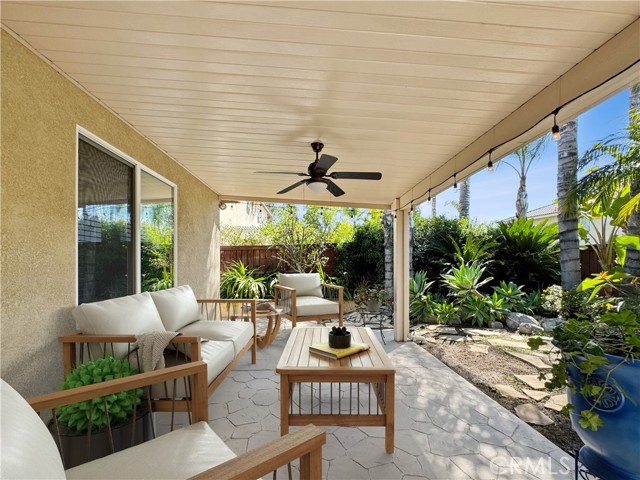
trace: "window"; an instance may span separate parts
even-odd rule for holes
[[[98,301],[123,296],[142,291],[157,290],[173,286],[174,266],[174,206],[175,186],[157,176],[133,160],[114,152],[97,139],[92,139],[81,135],[78,141],[78,196],[77,215],[78,237],[78,303]]]

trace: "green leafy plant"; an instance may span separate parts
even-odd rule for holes
[[[421,271],[415,273],[412,278],[409,279],[409,306],[410,318],[416,321],[421,322],[427,321],[434,314],[432,307],[431,296],[428,291],[434,282],[432,281],[428,281],[426,273]]]
[[[475,295],[466,295],[459,300],[459,310],[460,316],[463,321],[470,321],[472,325],[483,326],[497,320],[501,320],[504,314],[508,313],[508,309],[504,305],[505,301],[494,292],[493,296]]]
[[[591,408],[579,412],[580,417],[579,422],[582,428],[594,431],[605,424],[598,415],[597,409],[607,390],[601,386],[613,381],[611,374],[629,359],[637,359],[640,355],[640,323],[636,314],[628,309],[618,312],[610,312],[602,314],[599,319],[573,318],[555,328],[552,337],[562,353],[553,363],[551,373],[552,377],[544,384],[549,389],[568,387],[574,392],[579,391],[568,372],[570,366],[575,368],[579,373],[580,393],[590,400]],[[594,382],[589,381],[597,371],[602,373],[602,367],[606,367],[604,383],[598,381]],[[529,346],[535,350],[543,343],[539,336],[529,340]],[[606,354],[621,357],[621,361],[614,365]],[[563,411],[566,415],[574,408],[570,403]],[[637,400],[624,395],[635,405]]]
[[[236,261],[229,266],[221,276],[220,290],[222,298],[258,299],[265,298],[268,290],[267,284],[270,279],[266,276],[260,275],[256,269],[250,269],[245,266],[242,261]]]
[[[510,281],[530,289],[539,289],[559,281],[559,256],[558,229],[557,225],[544,222],[535,225],[531,219],[520,218],[511,222],[500,222],[492,232],[492,236],[497,245],[493,250],[493,261],[489,267],[490,274],[496,279]]]
[[[458,317],[458,307],[452,302],[442,301],[444,302],[433,302],[432,306],[432,310],[435,317],[438,323],[447,325],[451,325]]]
[[[516,312],[530,311],[527,306],[525,293],[522,291],[522,287],[512,282],[507,283],[501,280],[499,287],[493,287],[495,292],[499,298],[503,299],[503,303],[504,307],[511,311]]]
[[[107,412],[109,424],[114,425],[126,420],[133,415],[134,405],[140,405],[143,392],[142,388],[109,395],[103,398],[98,398],[61,407],[57,410],[58,421],[79,432],[89,431],[89,418],[91,417],[91,430],[103,428],[107,425]],[[80,387],[129,376],[138,373],[126,360],[116,359],[112,357],[104,357],[75,367],[66,377],[61,386],[62,390]]]
[[[533,314],[543,314],[542,303],[542,296],[540,291],[535,290],[528,293],[525,293],[523,301],[524,303],[524,311]]]
[[[472,262],[468,264],[461,263],[459,267],[452,267],[449,273],[441,275],[444,282],[455,296],[463,297],[469,294],[480,296],[478,289],[493,279],[492,277],[482,278],[487,267],[482,266],[476,262]]]

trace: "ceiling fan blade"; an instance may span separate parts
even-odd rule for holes
[[[379,172],[334,172],[328,175],[328,176],[335,179],[352,179],[375,180],[379,180],[382,178],[382,174]]]
[[[340,187],[330,180],[326,180],[327,184],[327,190],[336,197],[338,197],[344,195],[345,193]]]
[[[295,172],[272,171],[255,171],[252,173],[261,174],[273,174],[290,175],[305,176],[309,176],[309,175],[305,173]]]
[[[325,172],[329,170],[338,159],[338,158],[330,155],[322,154],[318,160],[315,168],[318,170],[322,170]]]
[[[309,180],[302,180],[298,182],[297,182],[282,190],[276,193],[279,194],[283,194],[288,192],[300,186],[305,184]]]

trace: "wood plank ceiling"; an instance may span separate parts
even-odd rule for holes
[[[473,1],[388,2],[266,2],[244,3],[200,2],[23,2],[2,3],[2,23],[223,197],[275,199],[275,192],[300,179],[294,176],[255,174],[256,169],[303,172],[314,157],[308,143],[318,138],[326,144],[324,152],[340,158],[332,171],[381,171],[384,177],[380,182],[348,180],[336,181],[348,193],[331,203],[378,206],[392,203],[527,101],[633,22],[640,16],[640,1],[477,2]],[[279,198],[286,201],[329,202],[329,192],[315,194],[302,186]]]

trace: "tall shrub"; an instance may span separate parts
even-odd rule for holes
[[[520,218],[511,222],[500,222],[491,232],[493,239],[497,244],[494,249],[493,262],[488,266],[488,271],[494,278],[496,282],[505,281],[522,285],[529,289],[540,290],[559,281],[559,256],[558,233],[557,225],[544,222],[536,225],[531,219]]]
[[[336,260],[337,266],[337,276],[342,279],[343,285],[353,291],[357,285],[363,281],[367,281],[371,284],[382,284],[384,280],[384,235],[382,223],[375,221],[370,221],[364,224],[356,226],[352,240],[344,243],[338,247]]]

